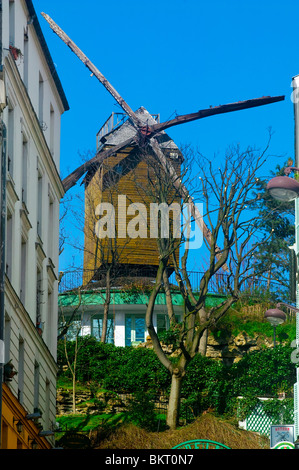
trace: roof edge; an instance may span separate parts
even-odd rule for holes
[[[32,0],[25,0],[28,10],[30,16],[33,20],[32,23],[35,29],[38,38],[40,43],[48,65],[49,69],[54,81],[61,99],[65,111],[68,111],[70,108],[63,88],[55,66],[50,52],[44,36],[38,19],[36,13]]]

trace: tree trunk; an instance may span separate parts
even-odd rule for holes
[[[73,412],[75,415],[76,411],[76,367],[78,355],[78,335],[80,330],[79,330],[76,336],[75,347],[75,354],[74,358],[72,374],[73,380]]]
[[[76,380],[75,371],[73,374],[73,386],[72,401],[73,403],[72,402],[73,414],[77,413],[76,412]]]
[[[200,339],[198,350],[198,351],[201,355],[206,356],[207,345],[208,335],[208,329],[205,329]],[[200,320],[201,324],[207,321],[208,317],[208,313],[202,308],[199,313],[200,317]]]
[[[175,319],[173,307],[171,290],[170,289],[168,276],[166,270],[163,273],[163,280],[165,293],[167,309],[169,319],[170,323],[170,327],[175,321]]]
[[[104,343],[106,342],[107,329],[108,319],[108,315],[111,298],[111,294],[110,275],[110,269],[108,268],[106,275],[106,293],[104,306],[103,317],[103,322],[101,338],[101,342]]]
[[[101,338],[101,342],[104,343],[106,342],[107,328],[108,319],[109,303],[105,302],[104,306],[103,317],[103,321]]]
[[[181,392],[182,384],[182,380],[183,378],[181,374],[173,372],[172,375],[171,388],[168,406],[167,417],[167,424],[171,430],[177,427],[179,419],[180,403]]]
[[[203,333],[200,340],[199,345],[198,351],[201,355],[206,356],[207,346],[208,334],[208,330],[206,329]]]

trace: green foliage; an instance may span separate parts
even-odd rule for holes
[[[273,328],[268,321],[264,320],[264,313],[258,314],[254,318],[252,315],[246,316],[242,310],[242,306],[247,305],[252,306],[256,304],[260,304],[256,308],[265,312],[273,302],[269,303],[267,292],[259,301],[252,294],[251,298],[248,293],[243,293],[240,299],[217,324],[216,326],[211,329],[211,332],[217,340],[227,338],[232,335],[236,336],[240,333],[245,333],[252,338],[257,335],[261,338],[266,338],[273,339]],[[276,335],[278,342],[287,342],[289,345],[296,337],[296,324],[295,320],[287,320],[284,324],[279,326],[276,331]]]
[[[128,410],[127,421],[131,422],[136,425],[148,431],[157,431],[158,425],[158,417],[155,411],[155,396],[153,393],[145,392],[135,392],[134,396],[129,405]]]
[[[65,433],[70,431],[77,432],[83,432],[88,433],[95,430],[97,431],[98,437],[100,439],[104,439],[107,437],[126,421],[126,413],[120,413],[116,415],[98,414],[100,415],[91,415],[87,414],[86,416],[80,415],[72,415],[58,416],[56,419],[59,424],[61,431],[59,434],[55,434],[57,439],[56,444],[59,448],[59,443]]]
[[[277,399],[272,399],[267,401],[263,403],[263,408],[266,413],[272,417],[273,423],[278,424],[286,424],[293,423],[294,416],[293,418],[294,403],[293,398],[289,398],[282,400]]]
[[[99,387],[107,390],[116,391],[120,393],[131,393],[139,391],[145,391],[154,387],[156,391],[163,390],[169,386],[170,378],[168,371],[164,368],[153,351],[146,348],[118,347],[111,344],[104,344],[99,342],[94,338],[88,336],[79,338],[79,354],[77,360],[77,373],[76,380],[83,383],[94,382],[98,383]],[[70,377],[70,371],[63,371],[66,362],[64,352],[64,348],[60,346],[58,349],[58,356],[59,376]],[[69,357],[74,357],[74,342],[67,343]]]
[[[153,350],[142,348],[137,348],[128,347],[124,348],[115,348],[112,353],[107,359],[107,371],[105,375],[101,375],[102,384],[105,389],[127,392],[131,392],[146,391],[154,387],[157,392],[168,387],[170,381],[170,377],[168,372],[161,364]]]
[[[287,398],[282,400],[277,398],[271,398],[262,402],[257,396],[248,394],[241,399],[236,402],[236,413],[239,420],[243,420],[250,415],[253,411],[257,404],[262,403],[263,412],[267,414],[271,420],[272,424],[289,424],[293,423],[294,418],[293,414],[294,408],[294,403],[293,398]]]
[[[279,346],[275,348],[269,348],[248,354],[240,361],[233,365],[227,370],[226,377],[226,381],[228,385],[229,392],[231,396],[243,396],[247,395],[258,396],[276,396],[283,389],[288,396],[292,393],[293,385],[296,380],[296,370],[291,360],[291,354],[293,350],[290,346]]]
[[[234,399],[230,401],[230,405],[231,407],[235,412],[239,420],[243,420],[248,416],[249,416],[259,402],[259,398],[255,395],[247,394],[238,400],[235,396]]]
[[[171,325],[170,328],[159,333],[159,338],[162,343],[169,345],[173,345],[174,350],[175,349],[179,348],[180,337],[181,333],[181,323],[178,323]]]
[[[278,201],[272,197],[266,187],[270,177],[265,180],[260,179],[257,183],[257,190],[259,194],[258,200],[252,204],[252,210],[258,210],[262,223],[260,228],[268,239],[260,246],[255,255],[255,272],[266,273],[266,276],[270,276],[270,279],[278,281],[281,285],[288,289],[289,287],[289,271],[290,267],[289,260],[289,246],[293,245],[295,240],[294,207],[293,202],[284,202]],[[272,177],[279,176],[284,174],[284,168],[288,165],[287,161],[282,167],[276,165],[276,171],[272,172]],[[280,293],[283,295],[283,288]]]
[[[144,295],[148,297],[150,296],[153,286],[147,283],[140,280],[139,284],[135,282],[128,284],[130,285],[124,285],[122,291],[122,298],[125,303],[136,303],[140,300],[140,296]]]
[[[279,392],[284,391],[289,401],[284,400],[284,408],[281,408],[282,402],[275,399],[269,401],[266,407],[270,415],[288,417],[292,414],[292,396],[293,386],[296,380],[296,368],[291,359],[293,349],[289,346],[277,345],[274,349],[270,348],[246,354],[241,360],[229,367],[218,361],[197,354],[188,365],[182,388],[181,417],[188,420],[201,414],[204,410],[213,409],[216,413],[236,416],[237,410],[242,416],[253,408],[256,403],[257,397],[277,397]],[[80,350],[78,358],[78,373],[77,380],[91,388],[95,407],[101,412],[104,408],[103,403],[96,400],[96,393],[99,389],[107,391],[107,397],[113,393],[134,393],[134,399],[129,407],[129,412],[125,414],[127,419],[149,430],[157,429],[157,417],[154,409],[153,396],[161,392],[168,393],[170,388],[170,374],[161,364],[153,351],[149,349],[128,347],[122,348],[107,344],[103,344],[90,337],[79,338],[80,344]],[[64,369],[65,361],[63,350],[60,346],[58,355],[59,373],[59,381],[66,381],[70,375],[69,371]],[[243,396],[241,408],[238,404],[237,396]],[[70,341],[68,348],[71,354],[74,346]]]
[[[285,418],[292,415],[292,400],[293,386],[296,380],[296,369],[291,361],[291,354],[293,350],[290,346],[276,346],[276,349],[270,348],[248,354],[238,362],[229,367],[225,366],[220,362],[197,355],[189,365],[183,385],[182,396],[187,398],[182,403],[182,416],[188,409],[195,417],[210,407],[220,414],[226,414],[235,415],[239,406],[237,396],[243,396],[242,405],[242,414],[247,413],[255,406],[258,397],[277,397],[279,392],[284,391],[289,401],[288,406],[282,404],[281,400],[274,400],[268,406],[270,415],[275,414],[274,405],[281,408],[280,412]],[[285,399],[283,403],[288,403]]]

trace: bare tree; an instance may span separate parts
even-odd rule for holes
[[[160,261],[154,286],[149,299],[146,315],[146,325],[156,353],[160,361],[170,372],[172,379],[168,410],[167,423],[173,429],[178,423],[181,388],[187,365],[198,352],[201,340],[208,329],[219,321],[239,297],[242,285],[256,273],[252,268],[252,260],[255,250],[264,242],[262,235],[258,236],[261,219],[247,207],[254,197],[258,176],[258,172],[265,160],[266,149],[261,154],[250,148],[243,152],[238,148],[232,148],[223,159],[220,166],[199,155],[197,174],[199,182],[198,191],[204,210],[203,216],[211,234],[208,245],[209,255],[209,262],[201,279],[199,289],[195,291],[190,280],[188,265],[188,257],[190,253],[190,244],[186,232],[181,235],[181,257],[177,256],[176,244],[178,240],[162,238],[157,239],[160,255]],[[184,301],[185,309],[182,323],[176,326],[179,332],[179,349],[176,353],[176,361],[170,359],[163,349],[153,322],[153,316],[156,298],[163,288],[168,298],[167,305],[170,324],[175,325],[176,321],[173,311],[171,299],[172,294],[167,275],[167,267],[171,259],[180,291]],[[219,274],[226,265],[226,296],[222,302],[208,311],[206,307],[206,299],[209,292],[209,283],[218,272]],[[159,199],[167,202],[168,193],[164,192],[166,179],[172,176],[164,174],[162,184],[152,187],[152,192],[159,190]]]

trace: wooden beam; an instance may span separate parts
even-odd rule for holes
[[[62,40],[77,56],[85,65],[98,79],[104,86],[122,108],[128,115],[132,120],[135,126],[138,127],[142,125],[138,118],[130,107],[115,89],[98,69],[94,65],[89,59],[79,48],[71,39],[50,17],[50,16],[42,12],[41,14],[49,24],[54,33],[56,33]]]
[[[168,128],[185,123],[211,116],[242,110],[265,105],[284,100],[286,96],[278,96],[272,97],[264,97],[242,101],[213,107],[201,110],[197,112],[189,114],[180,115],[173,119],[162,123],[154,124],[150,126],[150,130],[152,131],[152,135],[158,132],[160,132]]]
[[[66,192],[74,186],[83,175],[93,168],[94,164],[98,166],[106,159],[124,148],[135,144],[135,137],[133,137],[128,139],[121,144],[117,145],[112,148],[105,151],[99,152],[91,159],[79,167],[75,170],[62,181],[65,191]]]

